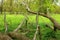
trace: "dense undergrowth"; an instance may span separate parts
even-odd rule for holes
[[[55,36],[57,39],[58,40],[60,39],[60,30],[57,30],[57,32],[52,32],[54,31],[44,25],[46,25],[46,23],[50,25],[54,25],[50,22],[50,20],[41,16],[39,16],[39,24],[41,28],[41,30],[42,40],[48,40],[48,38],[51,38]],[[21,28],[22,28],[23,31],[19,30],[19,32],[24,33],[26,32],[25,29],[32,30],[25,35],[31,39],[33,38],[36,28],[36,18],[35,20],[36,16],[37,15],[28,15],[28,23],[26,28],[24,23]],[[7,19],[8,27],[8,32],[12,32],[16,27],[17,29],[17,27],[21,22],[24,18],[24,16],[22,15],[15,15],[11,14],[13,15],[7,15]],[[0,32],[4,32],[5,28],[4,30],[4,15],[0,15]],[[59,22],[60,24],[60,20],[59,17],[60,19],[60,14],[54,14],[50,16],[54,17],[53,18],[57,20],[57,22]],[[40,40],[38,38],[38,34],[37,36],[37,40]]]

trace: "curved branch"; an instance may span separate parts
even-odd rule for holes
[[[60,25],[59,24],[55,19],[48,15],[39,13],[38,15],[40,15],[49,19],[54,25],[54,27],[55,27],[60,30]],[[33,14],[37,14],[38,13],[27,10],[28,12]]]
[[[39,13],[37,14],[40,15],[49,19],[54,25],[55,29],[56,29],[56,28],[60,30],[60,25],[59,24],[55,19],[48,15],[40,13],[31,11],[27,4],[23,2],[25,4],[27,12],[34,14],[35,14]]]

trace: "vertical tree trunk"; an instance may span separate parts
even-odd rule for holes
[[[38,12],[36,15],[36,28],[38,25]]]
[[[27,28],[27,24],[28,20],[26,18],[26,24],[25,24]]]
[[[36,31],[34,35],[33,40],[36,40],[36,36],[38,33],[38,12],[36,15]]]
[[[5,34],[7,31],[8,28],[7,28],[7,22],[6,22],[6,13],[4,12],[4,27],[5,27]],[[5,10],[4,10],[5,11]]]
[[[1,15],[3,11],[3,0],[1,2],[1,10],[0,8],[1,12],[0,11]]]
[[[12,0],[10,0],[10,15],[12,12]]]
[[[26,13],[25,15],[26,20],[25,23],[25,27],[27,28],[28,21],[28,17]]]
[[[38,32],[39,40],[41,40],[41,32],[39,24],[38,26]]]

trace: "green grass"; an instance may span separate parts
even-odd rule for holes
[[[41,16],[39,16],[39,24],[41,27],[42,40],[47,40],[47,37],[45,38],[46,35],[50,37],[50,35],[53,35],[54,34],[51,29],[46,27],[45,24],[47,23],[51,25],[53,25],[50,20]],[[17,27],[21,22],[24,18],[24,16],[22,15],[7,15],[7,20],[6,18],[8,25],[8,32],[13,31],[16,27],[17,29]],[[28,15],[28,20],[27,29],[32,30],[34,31],[28,32],[28,34],[25,34],[31,39],[32,39],[36,29],[36,15]],[[2,15],[0,15],[0,32],[4,32],[5,28],[4,30],[4,16]],[[55,19],[56,19],[58,23],[60,23],[60,19],[58,18],[60,18],[60,14],[52,14],[51,16]],[[57,30],[56,35],[57,39],[59,40],[60,38],[60,30]],[[22,27],[23,29],[24,27],[24,23]],[[51,34],[51,32],[52,32],[52,33]]]

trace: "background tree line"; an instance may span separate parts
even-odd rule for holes
[[[40,6],[41,10],[39,11],[44,12],[48,10],[50,11],[48,12],[55,13],[60,13],[59,9],[60,11],[60,6],[56,4],[60,1],[53,0],[49,0],[51,1],[47,0],[43,1],[44,0],[40,1],[42,0],[25,0],[25,1],[29,6],[31,9],[31,10],[36,11],[38,11]],[[26,11],[24,5],[22,5],[22,0],[1,0],[0,3],[0,11],[2,15],[2,12],[6,11],[4,12],[10,12],[11,14],[15,14],[16,12],[16,14],[20,13],[18,14],[22,13],[26,13]],[[44,9],[48,8],[47,9],[47,10]],[[54,1],[54,2],[53,3],[53,1]],[[40,5],[40,3],[41,3],[41,4]],[[38,6],[39,6],[39,7],[38,8]]]

